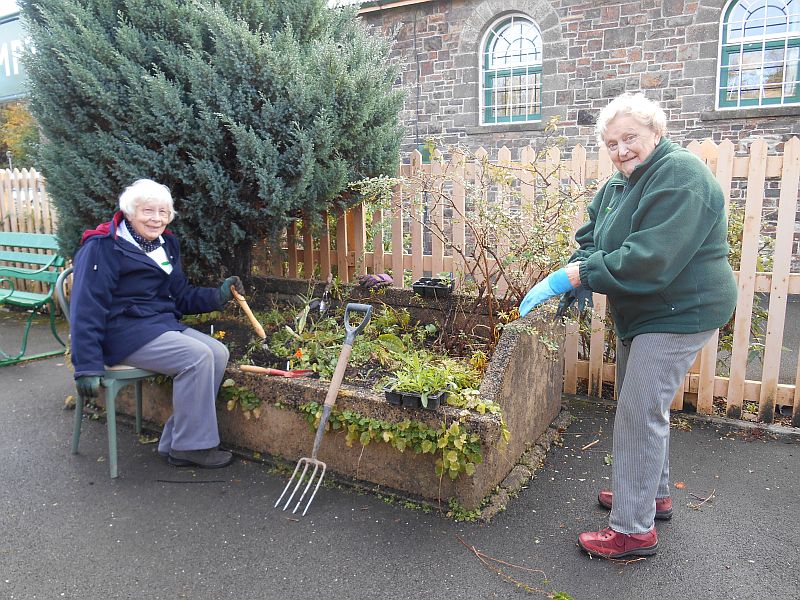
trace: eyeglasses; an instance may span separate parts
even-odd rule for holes
[[[168,220],[170,216],[170,211],[166,209],[158,209],[158,210],[151,208],[139,208],[139,213],[143,216],[149,219],[157,216],[163,220]]]
[[[621,140],[624,145],[629,148],[630,147],[637,142],[640,137],[640,134],[627,134]],[[610,142],[606,144],[607,149],[611,152],[617,152],[619,148],[619,144],[616,142]]]

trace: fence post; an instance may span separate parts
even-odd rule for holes
[[[738,295],[731,361],[731,366],[726,413],[729,418],[741,418],[745,380],[746,366],[748,360],[754,291],[757,266],[759,236],[762,213],[767,156],[765,139],[758,139],[750,147],[750,162],[748,171],[746,201],[741,256],[738,283]]]

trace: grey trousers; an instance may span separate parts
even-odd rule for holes
[[[669,467],[670,405],[697,353],[708,341],[713,334],[712,330],[693,334],[651,333],[638,335],[631,340],[617,340],[617,357],[618,399],[613,435],[613,454],[612,477],[613,502],[609,525],[616,531],[628,534],[648,532],[654,525],[655,499],[669,496]]]
[[[173,377],[173,390],[172,395],[173,413],[166,422],[159,442],[158,451],[165,455],[172,449],[181,451],[212,448],[220,444],[215,403],[229,357],[229,351],[220,341],[190,328],[180,332],[176,331],[166,332],[125,358],[122,362],[131,366],[142,368]]]

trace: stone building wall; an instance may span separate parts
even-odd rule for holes
[[[685,143],[693,139],[730,139],[743,150],[754,136],[767,137],[773,152],[790,136],[800,134],[800,106],[719,111],[714,109],[721,18],[725,0],[483,0],[385,1],[363,5],[361,18],[394,38],[392,56],[402,67],[401,84],[408,93],[402,120],[408,129],[403,148],[406,153],[431,136],[443,144],[463,143],[471,148],[486,147],[491,159],[502,145],[510,147],[515,158],[517,149],[529,144],[536,146],[544,135],[544,124],[551,116],[560,116],[559,134],[567,136],[567,149],[578,143],[595,148],[593,125],[597,112],[622,91],[640,91],[661,102],[668,115],[670,138]],[[480,44],[485,31],[500,15],[523,12],[537,23],[543,36],[542,95],[542,123],[480,126],[479,121]]]

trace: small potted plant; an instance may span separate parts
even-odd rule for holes
[[[412,284],[412,290],[418,295],[424,298],[440,299],[450,296],[454,288],[454,281],[452,273],[440,273],[440,277],[422,277]]]
[[[415,408],[422,407],[431,410],[436,410],[444,400],[451,385],[451,378],[446,370],[424,359],[418,354],[412,354],[403,358],[402,364],[389,379],[384,388],[387,401],[392,404]]]

